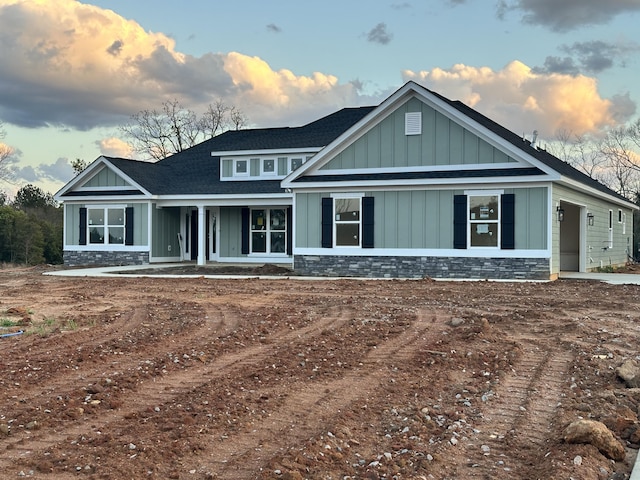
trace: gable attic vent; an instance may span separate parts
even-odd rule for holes
[[[405,114],[405,135],[421,135],[422,131],[422,117],[421,112],[409,112]]]

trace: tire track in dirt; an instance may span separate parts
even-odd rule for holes
[[[149,358],[149,352],[144,350],[151,345],[167,346],[163,337],[143,338],[144,345],[130,345],[125,355],[121,354],[124,349],[118,348],[110,352],[108,346],[113,342],[117,343],[129,335],[135,335],[136,330],[146,325],[148,327],[153,321],[151,309],[146,306],[135,308],[130,314],[119,315],[116,321],[103,327],[101,332],[93,332],[89,338],[83,333],[82,339],[70,334],[60,341],[58,337],[52,337],[45,348],[40,348],[41,353],[33,357],[29,365],[17,364],[9,360],[6,366],[7,371],[23,368],[40,369],[38,365],[49,362],[48,358],[56,358],[58,352],[68,351],[70,343],[74,345],[76,355],[86,354],[92,357],[84,361],[72,362],[74,368],[59,366],[40,378],[34,379],[28,384],[23,384],[4,393],[10,393],[12,398],[22,404],[33,406],[54,395],[63,397],[76,393],[78,389],[100,379],[106,370],[110,370],[117,365],[117,369],[125,372],[137,368],[142,361]],[[182,346],[211,326],[205,321],[188,326],[170,337],[172,345]],[[82,379],[82,385],[72,379]],[[198,313],[198,309],[191,309]]]
[[[262,365],[283,342],[299,342],[319,334],[327,329],[336,328],[348,321],[353,312],[352,308],[331,307],[327,315],[322,316],[317,320],[299,329],[284,328],[269,335],[277,337],[277,342],[249,346],[222,355],[208,364],[169,372],[162,378],[155,378],[142,382],[134,389],[128,391],[122,401],[127,407],[102,412],[99,418],[99,424],[91,417],[87,417],[89,425],[84,424],[85,419],[80,419],[51,429],[29,430],[21,430],[0,442],[0,471],[10,471],[12,463],[11,457],[19,457],[23,459],[45,451],[53,446],[69,439],[77,438],[92,431],[107,431],[109,427],[126,421],[137,413],[169,402],[174,398],[186,395],[195,388],[249,365]],[[193,332],[181,341],[186,345],[200,342],[202,338],[197,332]]]
[[[466,442],[459,443],[465,450],[467,461],[464,465],[460,465],[457,473],[460,478],[504,479],[515,478],[526,478],[532,466],[540,459],[528,457],[530,451],[538,451],[548,443],[556,412],[563,398],[563,392],[567,387],[567,373],[574,360],[573,354],[560,345],[555,348],[546,348],[531,338],[521,338],[519,343],[522,352],[522,356],[509,374],[501,381],[494,398],[490,399],[483,413],[484,421],[478,425],[477,433]],[[504,453],[507,449],[512,453],[514,444],[521,446],[519,457],[508,459]],[[491,430],[487,431],[483,429],[482,423],[492,424]]]
[[[410,327],[400,334],[371,348],[364,358],[354,361],[359,362],[358,368],[350,370],[341,378],[317,384],[306,385],[289,395],[283,404],[267,418],[251,425],[250,429],[235,434],[222,441],[215,437],[205,444],[210,445],[207,451],[201,452],[202,456],[209,456],[208,461],[199,467],[204,474],[215,472],[217,479],[245,479],[256,478],[262,465],[276,455],[298,447],[311,437],[326,432],[336,414],[354,402],[372,396],[386,378],[385,372],[389,364],[400,364],[414,356],[421,346],[432,345],[446,327],[444,317],[439,317],[429,311],[429,321],[425,312],[421,311]]]

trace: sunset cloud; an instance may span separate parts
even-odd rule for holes
[[[559,128],[578,134],[597,131],[628,120],[635,111],[635,106],[628,97],[602,98],[598,92],[596,79],[581,75],[547,74],[534,73],[531,68],[519,61],[513,61],[497,72],[487,67],[475,67],[458,64],[447,70],[438,68],[421,72],[403,71],[404,80],[413,80],[452,99],[459,100],[463,102],[516,133],[537,131],[550,138]]]
[[[121,125],[140,110],[157,108],[165,101],[179,99],[183,105],[199,113],[220,98],[244,112],[251,126],[300,125],[345,106],[379,104],[398,85],[380,87],[386,90],[363,93],[363,83],[357,79],[345,81],[330,73],[316,72],[302,76],[289,69],[274,69],[265,59],[236,52],[189,55],[177,51],[175,40],[162,33],[149,32],[137,23],[108,10],[73,0],[0,0],[0,114],[5,123],[27,128],[53,126],[85,131],[98,127]],[[533,70],[522,62],[513,61],[501,70],[459,64],[449,68],[401,72],[402,80],[414,80],[450,98],[461,100],[516,132],[528,132],[536,129],[549,135],[558,127],[578,133],[598,130],[628,120],[635,111],[635,103],[625,94],[606,99],[599,94],[596,79],[571,71],[571,75],[555,70]],[[131,156],[128,145],[113,138],[99,140],[99,149],[104,155]],[[572,51],[596,66],[596,53],[606,52],[596,44],[573,44]],[[387,32],[385,24],[380,24],[382,33]]]
[[[100,152],[103,155],[111,157],[124,158],[133,158],[133,149],[128,143],[117,137],[108,137],[110,138],[105,138],[97,142]]]

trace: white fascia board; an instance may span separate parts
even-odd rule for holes
[[[259,205],[291,205],[293,202],[293,194],[289,193],[283,193],[281,194],[259,195],[211,195],[206,197],[195,195],[190,196],[178,195],[163,196],[154,198],[157,207],[192,206],[196,205],[217,206],[236,206]]]
[[[261,150],[246,150],[224,151],[212,151],[211,156],[237,157],[242,156],[242,157],[261,156],[263,155],[270,156],[304,154],[308,153],[315,154],[325,147],[310,147],[308,148],[263,149]]]
[[[379,180],[373,181],[369,180],[342,182],[307,182],[289,187],[297,193],[306,190],[328,189],[335,190],[355,189],[362,190],[370,190],[374,189],[381,190],[394,190],[400,188],[410,188],[441,187],[449,189],[455,188],[456,189],[472,185],[476,188],[480,186],[487,189],[491,185],[497,185],[501,187],[507,184],[517,185],[520,187],[524,186],[547,185],[546,179],[541,179],[540,176],[524,176],[520,177],[493,177],[454,179],[422,179],[416,180],[412,179],[402,180]]]
[[[112,203],[116,202],[121,203],[145,203],[149,201],[149,197],[141,195],[130,195],[124,196],[115,194],[113,195],[104,195],[94,196],[90,195],[78,197],[73,197],[61,200],[64,204],[105,203]]]
[[[585,193],[603,200],[635,210],[639,210],[640,206],[637,205],[629,200],[626,201],[618,198],[612,195],[609,195],[601,191],[577,181],[566,177],[562,177],[559,183],[563,184],[568,187],[583,193]]]

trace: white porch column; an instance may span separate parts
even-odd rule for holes
[[[205,265],[206,259],[205,250],[207,245],[206,232],[206,208],[202,205],[198,205],[198,244],[197,261],[197,265]]]

